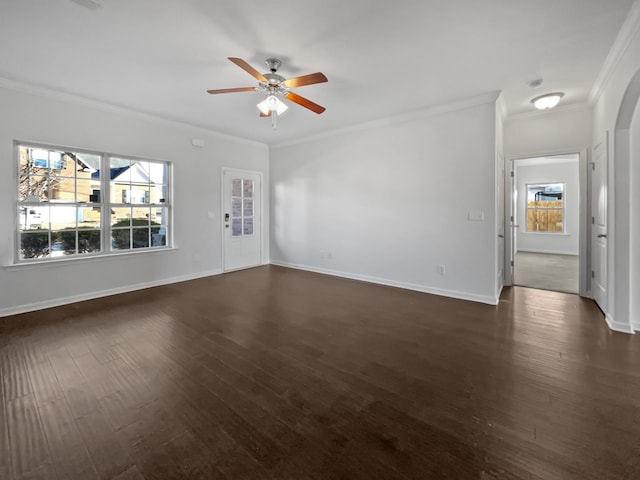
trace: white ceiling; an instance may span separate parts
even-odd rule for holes
[[[532,110],[530,98],[549,91],[565,91],[564,105],[584,102],[634,0],[401,0],[375,3],[370,0],[99,0],[100,8],[87,8],[91,0],[0,0],[0,77],[108,103],[271,144],[275,144],[329,130],[502,90],[509,115]],[[330,82],[296,89],[297,93],[328,108],[320,116],[295,104],[279,119],[277,132],[272,131],[269,120],[259,117],[255,105],[262,95],[256,92],[208,95],[206,89],[257,85],[255,79],[226,59],[230,56],[242,58],[264,73],[264,59],[273,55],[284,60],[279,73],[288,78],[322,70]],[[532,90],[527,83],[537,78],[545,78],[542,87]]]

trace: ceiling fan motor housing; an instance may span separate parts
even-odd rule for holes
[[[268,58],[264,61],[268,69],[273,73],[274,73],[278,70],[282,63],[280,59],[274,58]]]

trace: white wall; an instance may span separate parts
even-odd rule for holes
[[[578,157],[576,154],[574,160],[556,160],[552,157],[539,159],[537,163],[531,159],[515,161],[515,176],[517,183],[518,197],[517,213],[516,222],[521,226],[517,231],[517,251],[577,255],[579,251],[579,205],[580,199],[579,182]],[[565,233],[536,233],[527,231],[527,184],[536,184],[539,183],[565,183],[565,189],[564,203],[565,209]]]
[[[626,113],[625,120],[629,120],[629,113],[636,105],[637,100],[623,102],[626,93],[640,85],[640,0],[635,0],[627,19],[620,32],[594,91],[594,115],[593,132],[594,144],[609,134],[608,217],[608,299],[607,320],[611,328],[622,331],[632,331],[640,328],[640,318],[631,318],[631,301],[640,289],[640,284],[630,284],[638,276],[630,274],[631,246],[640,244],[640,239],[631,227],[632,219],[637,218],[640,212],[639,196],[636,189],[640,188],[640,184],[632,180],[631,156],[629,154],[629,128],[617,130],[619,114]],[[637,165],[637,154],[632,162]]]
[[[3,227],[0,233],[0,316],[146,286],[219,273],[222,267],[220,186],[221,167],[226,166],[263,172],[266,185],[269,181],[269,154],[266,146],[184,125],[164,121],[63,96],[28,90],[5,81],[0,87],[0,223]],[[162,252],[76,260],[44,265],[14,266],[15,237],[17,186],[13,140],[79,148],[170,161],[174,171],[174,241],[176,249]],[[268,253],[268,196],[265,194],[265,238],[263,251]],[[204,149],[191,146],[193,136],[205,140]]]
[[[474,101],[475,105],[450,107],[454,111],[433,110],[377,122],[294,144],[273,148],[271,152],[271,204],[272,212],[271,261],[277,263],[489,303],[496,303],[495,146],[495,96]],[[484,221],[468,221],[469,211],[483,212]],[[438,275],[437,265],[445,265],[446,275]]]
[[[590,146],[592,142],[592,123],[593,115],[592,108],[586,104],[563,107],[559,106],[557,109],[510,117],[505,121],[505,154],[507,158],[515,158],[539,156],[561,153],[577,153]]]

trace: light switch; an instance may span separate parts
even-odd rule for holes
[[[471,221],[484,221],[484,212],[482,211],[477,211],[473,210],[475,211],[469,211],[468,216],[468,220]]]

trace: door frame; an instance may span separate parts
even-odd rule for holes
[[[556,150],[505,157],[504,200],[505,250],[504,286],[513,286],[513,255],[515,230],[512,226],[511,217],[516,215],[513,211],[515,201],[513,183],[515,161],[523,159],[564,155],[577,154],[579,158],[578,164],[579,172],[579,194],[580,198],[579,207],[579,282],[578,295],[584,297],[591,298],[589,273],[591,269],[590,248],[590,237],[591,231],[588,219],[591,212],[590,199],[591,192],[588,168],[590,160],[590,148],[574,148],[572,149]]]
[[[235,271],[239,269],[227,269],[225,264],[226,260],[225,250],[227,241],[226,238],[224,222],[225,208],[225,173],[228,172],[243,174],[257,175],[260,180],[260,236],[259,240],[260,246],[260,260],[259,265],[264,265],[264,224],[264,176],[263,172],[258,171],[254,171],[232,167],[221,167],[221,173],[220,180],[221,184],[220,195],[220,230],[222,239],[221,244],[221,264],[223,273]]]

